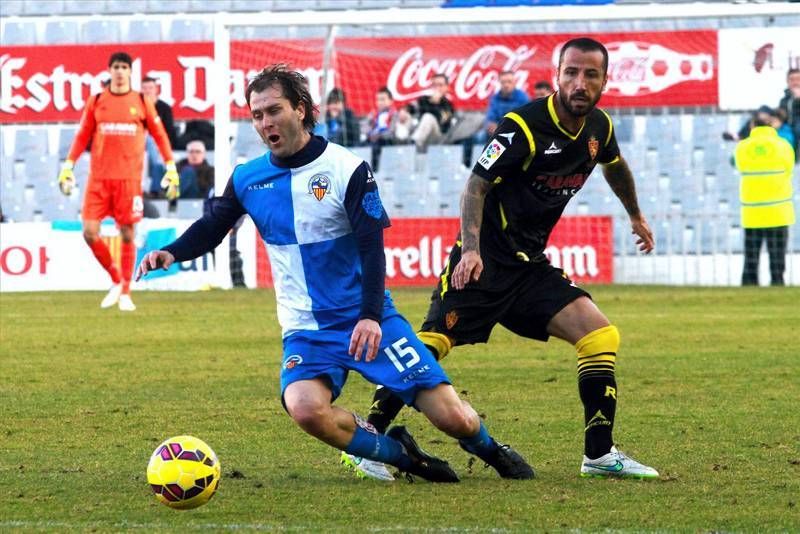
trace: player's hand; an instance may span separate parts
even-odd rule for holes
[[[654,239],[652,231],[643,214],[638,216],[631,219],[632,234],[638,236],[636,243],[640,251],[646,254],[650,253],[654,248]]]
[[[75,181],[73,169],[73,162],[70,160],[66,160],[63,165],[58,177],[58,182],[60,190],[66,197],[71,195],[75,185]]]
[[[469,282],[477,282],[483,270],[483,264],[480,255],[477,251],[468,251],[462,253],[461,259],[456,266],[451,276],[451,281],[454,288],[458,290],[463,289]]]
[[[166,270],[174,263],[175,259],[171,253],[161,250],[156,251],[152,251],[146,254],[140,263],[136,271],[135,281],[138,281],[150,271],[160,268]]]
[[[360,361],[362,355],[366,348],[366,353],[365,362],[371,362],[376,358],[382,335],[380,324],[376,321],[371,319],[360,319],[356,325],[352,334],[348,351],[349,354],[354,357],[356,361]]]
[[[175,163],[170,161],[165,164],[166,171],[160,185],[164,191],[165,195],[168,200],[176,200],[180,195],[180,182]]]

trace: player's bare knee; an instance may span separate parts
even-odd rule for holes
[[[326,406],[321,403],[304,399],[299,399],[295,401],[287,401],[287,411],[295,422],[304,430],[312,435],[316,435],[324,431],[326,424],[326,414],[330,407]]]
[[[454,437],[459,438],[473,434],[477,428],[477,420],[474,412],[463,405],[455,405],[441,412],[434,418],[430,420],[438,429]]]

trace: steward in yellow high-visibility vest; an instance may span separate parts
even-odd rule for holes
[[[740,194],[742,226],[745,230],[745,262],[742,281],[743,285],[758,285],[758,259],[762,241],[766,241],[770,259],[770,269],[773,285],[782,285],[789,225],[795,223],[792,183],[792,174],[794,163],[794,151],[790,144],[778,136],[775,128],[757,123],[751,131],[749,137],[739,142],[735,150],[735,161],[737,169],[741,173]]]

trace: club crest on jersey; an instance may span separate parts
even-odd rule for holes
[[[484,169],[488,170],[507,148],[495,139],[490,142],[485,149],[477,161]]]
[[[598,152],[599,148],[599,141],[592,135],[588,142],[588,148],[591,159],[594,160]]]
[[[318,201],[322,200],[328,192],[330,185],[329,179],[324,175],[319,174],[312,176],[308,183],[309,190],[309,194],[313,194]]]
[[[136,107],[132,106],[129,109],[131,115],[137,115],[138,111],[137,111]]]
[[[284,361],[283,368],[287,370],[290,370],[299,365],[303,362],[302,356],[298,355],[291,355]]]
[[[383,212],[383,208],[378,191],[373,191],[365,194],[362,200],[362,206],[365,212],[373,219],[380,219]]]

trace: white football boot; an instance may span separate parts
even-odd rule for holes
[[[101,302],[100,307],[103,309],[109,308],[117,304],[119,300],[122,293],[122,284],[114,284],[111,288]]]
[[[611,451],[597,459],[592,460],[584,456],[580,471],[580,477],[605,478],[622,478],[645,479],[654,479],[659,477],[659,473],[654,468],[644,465],[629,457],[612,446]]]
[[[118,306],[120,311],[135,311],[136,307],[132,301],[130,294],[121,294],[118,301]]]
[[[394,477],[383,463],[352,455],[342,451],[341,456],[340,463],[349,469],[355,472],[356,476],[360,478],[371,478],[384,481],[395,481]]]

